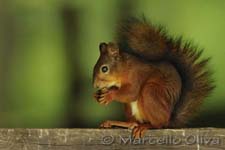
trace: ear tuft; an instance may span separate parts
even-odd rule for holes
[[[107,49],[107,44],[103,42],[99,44],[99,49],[101,53],[105,53]]]

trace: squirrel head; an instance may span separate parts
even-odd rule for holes
[[[121,77],[120,73],[122,73],[122,67],[123,61],[122,56],[117,44],[113,43],[107,43],[109,44],[104,43],[100,43],[99,48],[100,52],[100,56],[97,62],[94,67],[93,74],[93,84],[94,88],[102,89],[105,88],[109,89],[112,88],[120,88],[121,84]]]

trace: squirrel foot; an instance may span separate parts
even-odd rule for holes
[[[132,130],[132,137],[136,139],[137,138],[142,138],[147,130],[152,127],[149,125],[151,124],[140,124]]]

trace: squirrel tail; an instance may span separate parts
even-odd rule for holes
[[[150,61],[155,61],[166,60],[173,64],[178,71],[181,77],[182,81],[182,86],[181,95],[174,108],[172,113],[170,122],[169,127],[181,127],[185,125],[202,103],[204,98],[208,96],[214,87],[213,82],[211,78],[211,73],[207,67],[208,62],[210,58],[203,59],[199,59],[203,51],[204,50],[197,51],[196,47],[192,46],[190,42],[183,43],[183,42],[181,37],[176,39],[169,37],[163,27],[155,27],[150,23],[147,22],[145,18],[141,19],[133,18],[129,18],[119,26],[117,41],[121,49],[123,50]]]

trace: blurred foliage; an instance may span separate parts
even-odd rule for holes
[[[200,125],[213,126],[225,126],[224,116],[225,98],[224,85],[225,73],[223,69],[225,65],[225,45],[224,41],[225,37],[225,22],[224,18],[225,12],[225,1],[221,0],[209,1],[210,0],[189,1],[169,0],[171,1],[155,0],[125,1],[114,0],[108,1],[100,0],[90,1],[78,0],[74,1],[52,0],[27,1],[21,0],[6,1],[0,0],[0,119],[0,127],[97,127],[100,122],[106,119],[123,119],[123,105],[114,102],[107,107],[101,106],[94,101],[92,94],[94,90],[92,87],[92,69],[99,55],[98,44],[103,41],[113,41],[115,27],[120,19],[130,15],[138,16],[143,14],[155,24],[160,24],[165,25],[170,33],[175,36],[183,35],[185,39],[193,41],[201,48],[205,48],[204,56],[212,56],[211,67],[214,71],[214,77],[217,87],[212,95],[205,101],[201,114],[196,122]]]

